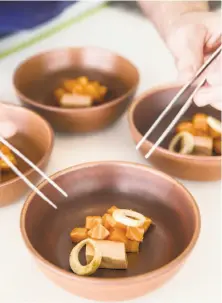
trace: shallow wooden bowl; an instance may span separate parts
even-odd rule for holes
[[[154,152],[149,159],[149,162],[159,169],[170,175],[183,179],[199,181],[213,181],[221,179],[221,156],[206,156],[182,155],[169,151],[168,148],[169,143],[175,133],[174,128],[162,143]],[[160,114],[176,94],[179,90],[179,86],[169,84],[149,90],[135,100],[129,110],[128,116],[131,134],[136,144],[141,140],[143,136],[159,116]],[[140,148],[141,155],[146,155],[147,153],[176,115],[188,97],[189,91],[187,91],[170,112],[166,116]],[[191,120],[195,113],[204,113],[221,120],[221,113],[212,107],[208,106],[201,108],[197,107],[194,103],[192,105],[180,120],[183,121]]]
[[[51,128],[45,120],[35,113],[27,109],[17,106],[5,105],[7,117],[13,121],[17,128],[17,134],[9,142],[31,160],[36,165],[43,170],[46,168],[52,151],[54,136]],[[11,171],[7,172],[0,171],[0,207],[13,203],[19,199],[28,192],[28,188],[23,181],[12,172]],[[22,160],[18,157],[16,157],[19,170],[24,173],[27,178],[36,184],[40,178],[40,176]]]
[[[139,75],[137,69],[126,59],[110,51],[104,49],[93,47],[85,47],[81,48],[67,48],[54,50],[37,55],[27,60],[20,65],[15,72],[14,77],[14,85],[17,95],[23,104],[37,111],[49,121],[56,131],[65,132],[83,132],[96,131],[104,128],[117,120],[126,109],[136,91],[139,80]],[[80,76],[86,76],[93,81],[98,81],[107,87],[108,91],[103,104],[89,108],[73,109],[65,109],[58,106],[53,93],[56,88],[60,87],[64,79],[69,78],[74,78]]]
[[[21,231],[26,245],[43,272],[58,285],[76,295],[93,300],[108,301],[126,300],[141,296],[157,288],[170,279],[180,268],[185,261],[195,245],[200,231],[200,215],[196,204],[192,196],[182,185],[163,173],[141,165],[119,162],[102,162],[98,163],[90,163],[76,166],[60,172],[52,177],[69,195],[68,199],[63,198],[44,181],[39,187],[58,207],[58,211],[52,208],[33,193],[28,197],[21,214]],[[132,209],[151,217],[155,225],[150,228],[146,235],[139,254],[128,254],[129,266],[128,270],[111,270],[99,269],[92,277],[80,277],[71,272],[69,265],[69,254],[73,247],[69,235],[70,231],[75,227],[84,226],[86,215],[102,215],[112,205],[122,208]]]

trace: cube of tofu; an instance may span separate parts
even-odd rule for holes
[[[87,215],[86,220],[85,228],[90,229],[91,229],[95,226],[99,224],[102,224],[102,217],[100,216],[88,216]]]
[[[88,230],[85,228],[75,228],[71,231],[70,235],[72,242],[77,243],[82,241],[83,240],[88,238]]]
[[[194,136],[194,145],[195,143],[194,149],[194,153],[199,153],[205,155],[210,156],[212,155],[213,147],[213,139],[210,137],[205,136],[207,137]]]
[[[147,216],[145,222],[143,226],[144,230],[144,232],[145,234],[151,225],[152,223],[152,220],[149,218]]]
[[[75,93],[69,94],[67,93],[63,95],[59,102],[60,106],[66,108],[81,108],[88,107],[92,106],[93,102],[92,98],[90,96],[86,96]]]
[[[126,233],[123,229],[118,228],[114,228],[111,232],[110,230],[110,236],[109,234],[108,240],[117,242],[121,242],[126,243],[128,239],[127,240]]]
[[[105,228],[109,230],[115,227],[116,223],[116,222],[112,216],[113,215],[107,214],[105,214],[102,218],[102,223]]]
[[[143,241],[144,233],[144,228],[140,227],[132,227],[128,226],[127,228],[126,237],[130,240],[141,242]]]
[[[127,269],[128,265],[128,263],[124,243],[109,241],[105,240],[99,241],[95,241],[98,248],[101,252],[102,254],[102,261],[100,265],[100,268],[116,269]],[[87,244],[86,247],[86,259],[89,264],[92,260],[94,255],[94,251],[92,247],[92,246]]]
[[[112,206],[111,208],[107,210],[107,213],[111,215],[112,215],[114,211],[118,209],[116,206]]]
[[[101,224],[99,224],[95,226],[90,230],[88,232],[88,236],[93,239],[102,240],[106,239],[109,235],[110,234],[108,230]]]
[[[140,242],[136,241],[128,240],[127,241],[125,245],[126,251],[128,253],[137,253],[139,252],[139,248]]]

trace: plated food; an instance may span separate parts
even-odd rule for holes
[[[11,162],[16,166],[17,166],[17,161],[14,154],[13,153],[8,147],[4,145],[0,142],[0,150],[10,161]],[[10,168],[1,157],[1,154],[0,156],[0,172],[5,172],[5,173],[10,171]]]
[[[165,139],[162,143],[154,152],[148,160],[154,166],[170,175],[181,179],[199,181],[213,181],[221,179],[221,142],[220,137],[216,138],[212,131],[218,129],[217,133],[221,132],[221,112],[210,106],[201,107],[201,113],[199,108],[193,103],[183,116],[181,121],[179,121],[177,126]],[[178,92],[181,87],[175,84],[169,84],[167,85],[155,87],[149,90],[135,100],[131,106],[128,114],[130,128],[133,139],[137,145],[169,103]],[[142,145],[138,151],[144,156],[149,152],[153,145],[163,133],[178,113],[190,95],[189,89],[178,101],[157,127]],[[176,134],[177,136],[173,143],[169,151],[169,146],[172,139]],[[181,139],[187,143],[180,145]],[[195,127],[195,135],[192,133]],[[207,134],[208,128],[210,132]]]
[[[82,133],[101,130],[115,122],[124,112],[131,101],[137,89],[139,81],[139,74],[137,68],[125,58],[105,49],[94,47],[81,47],[79,48],[71,48],[57,49],[39,54],[26,60],[16,70],[14,76],[14,86],[18,97],[23,104],[30,107],[46,118],[56,131],[72,133],[77,132]]]
[[[73,243],[80,243],[72,249],[70,256],[70,266],[75,273],[79,275],[92,275],[98,268],[121,269],[128,269],[128,262],[126,253],[139,253],[139,247],[142,242],[147,231],[152,223],[151,219],[137,212],[126,209],[120,209],[115,206],[111,206],[103,216],[86,216],[85,227],[76,227],[71,231],[70,236]],[[78,257],[80,250],[86,244],[86,257],[87,265],[83,266],[79,263]]]
[[[169,150],[172,152],[176,152],[180,154],[189,155],[206,156],[221,155],[221,144],[222,130],[222,126],[221,122],[213,117],[207,115],[203,113],[198,113],[193,116],[191,121],[184,121],[179,123],[176,128],[176,134],[171,141],[169,145]]]
[[[74,79],[70,79],[64,80],[61,87],[57,88],[54,93],[59,106],[65,108],[82,108],[104,103],[104,98],[107,92],[107,87],[102,85],[97,81],[90,81],[87,77],[83,76]]]

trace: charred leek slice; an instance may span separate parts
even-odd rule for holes
[[[172,152],[177,152],[176,149],[177,144],[180,142],[181,142],[181,148],[180,148],[178,153],[183,154],[190,154],[193,152],[194,146],[194,139],[193,135],[187,132],[180,132],[172,139],[169,145],[169,150]]]
[[[207,122],[210,128],[215,132],[215,136],[213,137],[217,137],[218,135],[218,137],[222,135],[222,123],[218,120],[210,116],[207,118]]]
[[[102,255],[96,244],[93,240],[89,239],[85,239],[79,243],[72,249],[69,260],[70,266],[73,272],[81,276],[88,276],[93,274],[99,267],[101,263],[102,259]],[[80,264],[79,257],[79,253],[83,247],[88,244],[90,244],[93,248],[94,252],[94,256],[91,262],[88,264],[84,266]]]
[[[143,226],[146,220],[145,216],[137,212],[131,210],[123,209],[118,209],[113,212],[113,217],[117,223],[118,222],[121,223],[126,226],[136,227],[140,227]]]

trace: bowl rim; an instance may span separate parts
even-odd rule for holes
[[[143,135],[141,133],[137,128],[134,122],[134,114],[136,109],[139,104],[143,102],[144,98],[149,97],[154,94],[161,91],[173,88],[176,88],[181,87],[181,83],[177,82],[179,83],[170,83],[161,85],[157,85],[147,90],[137,97],[135,99],[130,106],[128,110],[128,122],[130,126],[142,140]],[[182,159],[182,160],[211,162],[214,161],[221,161],[222,157],[218,155],[214,156],[208,156],[186,155],[180,155],[182,154],[172,152],[167,149],[160,146],[159,146],[155,149],[168,157],[173,158]],[[151,147],[155,144],[149,140],[146,140],[143,144],[148,143]],[[132,134],[132,129],[131,132]]]
[[[37,113],[31,110],[26,108],[19,105],[10,103],[2,102],[5,105],[10,108],[10,107],[15,108],[19,111],[24,111],[28,113],[26,114],[32,114],[38,118],[39,120],[40,121],[45,124],[46,128],[48,128],[49,142],[49,143],[48,147],[46,151],[39,161],[36,163],[34,164],[38,167],[39,167],[44,163],[47,158],[51,153],[53,148],[54,142],[54,133],[51,126],[50,125],[44,118]],[[17,176],[13,178],[0,184],[0,189],[4,187],[5,186],[12,185],[18,181],[22,180],[21,179],[21,178]],[[29,175],[35,171],[33,168],[29,168],[28,170],[23,173],[23,174],[25,177],[29,177]]]
[[[13,85],[18,97],[26,103],[40,109],[52,112],[59,113],[77,113],[98,111],[100,109],[105,109],[116,105],[117,104],[122,102],[136,90],[139,84],[140,80],[140,75],[137,67],[128,59],[115,52],[109,50],[105,48],[93,46],[84,46],[82,47],[66,47],[56,48],[38,53],[28,58],[20,63],[16,68],[13,75]],[[87,50],[97,50],[108,53],[123,60],[129,64],[134,70],[137,77],[136,83],[125,93],[118,97],[113,99],[106,103],[86,108],[63,108],[42,104],[26,96],[18,89],[16,84],[17,74],[20,69],[26,64],[27,64],[34,59],[50,54],[61,52],[76,51]]]
[[[26,232],[25,221],[28,208],[31,203],[33,198],[37,194],[33,191],[26,200],[23,206],[20,217],[20,230],[25,244],[29,251],[40,263],[42,265],[55,274],[65,278],[73,280],[80,283],[83,281],[96,284],[116,285],[117,282],[122,285],[131,282],[138,283],[144,280],[148,281],[149,280],[154,279],[173,270],[173,269],[178,268],[189,255],[195,246],[199,237],[201,226],[201,217],[199,208],[193,196],[186,188],[183,184],[170,176],[154,168],[141,164],[131,162],[119,161],[100,161],[96,162],[90,162],[76,165],[62,170],[52,175],[50,178],[54,180],[58,177],[70,172],[77,171],[82,169],[107,165],[110,166],[125,167],[148,171],[168,181],[175,186],[178,186],[186,195],[189,201],[190,206],[193,210],[195,222],[195,228],[191,240],[183,251],[174,259],[168,263],[157,269],[146,273],[129,277],[113,278],[89,277],[79,276],[65,270],[47,260],[35,249],[30,241]],[[38,185],[38,189],[43,188],[48,182],[45,180]]]

